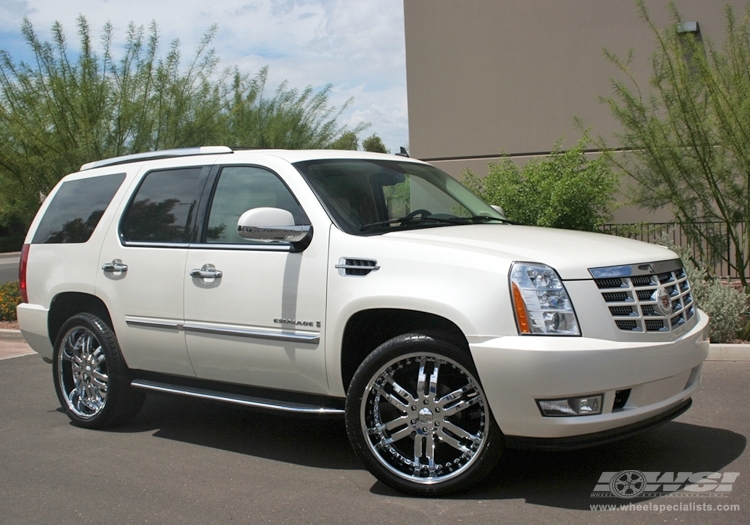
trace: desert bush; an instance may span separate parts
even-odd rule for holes
[[[0,321],[14,321],[17,319],[16,314],[16,307],[21,301],[19,286],[19,281],[13,281],[0,285]]]
[[[712,343],[725,343],[737,339],[742,331],[746,321],[744,314],[748,308],[748,298],[746,294],[732,287],[722,283],[719,279],[710,275],[705,265],[690,258],[687,249],[675,246],[672,242],[663,238],[659,243],[666,246],[680,255],[690,284],[694,302],[701,309],[707,313],[710,318],[710,338]]]

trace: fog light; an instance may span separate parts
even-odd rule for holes
[[[580,416],[601,414],[602,409],[603,395],[584,396],[583,397],[551,400],[537,400],[537,403],[543,416],[551,417],[558,416]]]

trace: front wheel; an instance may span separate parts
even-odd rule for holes
[[[406,334],[390,340],[379,347],[364,360],[352,379],[346,405],[346,424],[349,437],[355,451],[371,472],[382,482],[398,490],[415,495],[442,495],[467,489],[488,474],[499,459],[502,449],[502,436],[492,416],[487,401],[468,354],[448,343],[420,334]]]
[[[123,423],[129,420],[140,410],[145,398],[143,393],[133,391],[126,378],[126,368],[113,332],[106,322],[92,314],[82,313],[72,317],[61,327],[55,347],[53,374],[56,393],[64,410],[75,425],[88,428],[102,428]]]

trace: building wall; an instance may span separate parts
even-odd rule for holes
[[[618,145],[612,135],[618,128],[608,108],[599,98],[611,94],[610,77],[619,77],[619,71],[604,57],[603,48],[623,57],[631,48],[635,51],[634,73],[645,86],[650,74],[650,56],[654,49],[653,34],[639,16],[635,1],[591,0],[404,0],[410,152],[413,157],[430,161],[456,177],[466,167],[480,175],[487,174],[487,164],[501,154],[508,154],[521,161],[548,153],[559,139],[563,139],[563,147],[571,146],[582,136],[574,120],[578,117],[593,134],[604,136],[613,146]],[[719,43],[724,32],[726,3],[732,4],[738,17],[743,14],[747,1],[677,0],[676,5],[686,21],[697,21],[703,38]],[[628,205],[616,212],[616,221],[627,222],[670,220],[670,212],[648,213]],[[654,21],[662,28],[670,23],[666,0],[647,0],[646,4]]]

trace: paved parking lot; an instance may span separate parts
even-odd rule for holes
[[[60,409],[52,387],[51,368],[35,355],[0,360],[0,524],[93,523],[452,523],[748,523],[750,519],[750,455],[747,451],[747,437],[750,433],[750,362],[706,362],[703,383],[692,409],[675,421],[622,442],[574,452],[508,452],[488,481],[473,492],[449,499],[420,499],[402,496],[377,482],[360,464],[349,447],[342,422],[292,419],[206,402],[151,395],[141,413],[130,425],[111,431],[86,431],[72,426]],[[626,470],[649,472],[740,472],[725,498],[596,499],[590,496],[602,472]],[[740,511],[658,510],[658,505],[682,504],[684,508],[718,504],[740,505]],[[591,511],[591,504],[651,504],[653,510]]]
[[[13,253],[4,253],[0,254],[0,284],[12,281],[18,280],[18,268],[20,257],[20,252],[15,252]]]

